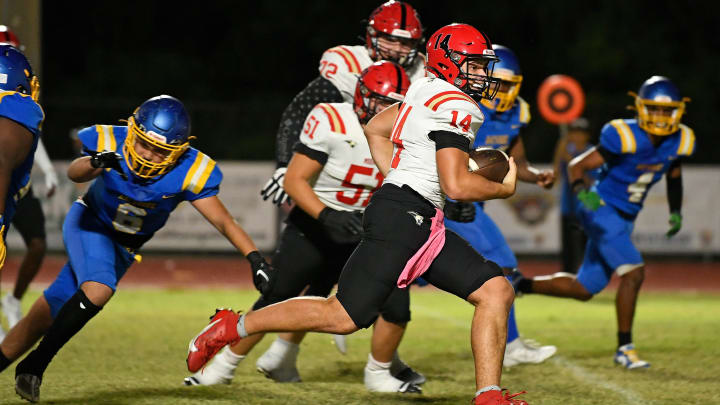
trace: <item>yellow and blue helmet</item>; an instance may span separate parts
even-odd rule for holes
[[[0,44],[0,89],[7,91],[16,91],[20,93],[32,96],[33,100],[38,101],[40,88],[38,77],[33,74],[32,68],[29,62],[22,52],[9,43]]]
[[[147,179],[159,176],[168,172],[189,147],[190,133],[190,123],[189,116],[182,103],[172,96],[162,95],[147,100],[137,108],[128,120],[128,133],[124,145],[124,154],[127,165],[136,176]],[[138,154],[134,147],[138,141],[146,148],[164,157],[161,162],[156,162],[146,159]]]
[[[637,93],[631,91],[627,93],[635,99],[635,103],[634,108],[637,112],[638,125],[647,132],[654,135],[665,136],[675,133],[679,128],[682,116],[685,111],[685,103],[691,100],[686,97],[681,97],[678,89],[668,78],[661,76],[652,76],[643,83]]]
[[[509,110],[513,105],[518,95],[523,78],[518,60],[513,51],[506,47],[498,44],[493,44],[493,49],[499,61],[495,63],[494,70],[492,73],[492,77],[499,79],[500,83],[499,89],[494,99],[490,100],[486,99],[481,100],[483,105],[498,112],[503,112]]]

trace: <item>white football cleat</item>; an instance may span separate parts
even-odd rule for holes
[[[22,318],[21,306],[21,302],[10,293],[7,293],[2,299],[2,311],[8,321],[9,328],[13,328]]]
[[[364,384],[368,391],[373,392],[396,393],[421,393],[422,389],[417,385],[400,380],[392,376],[389,370],[376,370],[372,371],[366,366],[364,370]]]
[[[418,385],[423,385],[426,381],[426,377],[422,374],[416,371],[409,366],[400,359],[398,353],[396,352],[392,360],[390,367],[390,372],[392,376],[402,381],[413,384]]]
[[[237,362],[234,365],[227,360],[225,352],[231,349],[227,346],[217,355],[216,355],[212,362],[208,365],[191,376],[184,379],[184,385],[188,386],[226,384],[231,384],[238,363],[244,356],[242,357],[232,354],[238,358]]]
[[[346,355],[347,353],[347,340],[345,335],[335,335],[334,333],[333,338],[333,342],[337,349],[341,354]]]
[[[630,343],[619,347],[614,357],[614,363],[621,365],[627,369],[649,368],[651,364],[646,361],[640,360],[638,356],[633,343]]]
[[[5,330],[3,328],[1,324],[0,325],[0,343],[2,343],[2,342],[6,336]]]
[[[297,382],[302,382],[296,366],[297,356],[299,352],[299,347],[298,345],[283,341],[278,337],[270,347],[256,362],[257,371],[262,373],[268,378],[280,383]]]
[[[541,363],[552,356],[557,352],[556,346],[551,345],[541,346],[531,341],[524,340],[518,337],[511,342],[507,343],[503,363],[503,367],[511,367],[520,364],[536,364]]]

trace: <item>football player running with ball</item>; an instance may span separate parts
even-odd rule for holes
[[[215,162],[206,155],[189,146],[190,136],[189,117],[182,103],[171,96],[159,96],[146,101],[136,109],[126,126],[98,125],[83,129],[78,133],[86,155],[73,161],[68,168],[68,178],[79,183],[95,180],[84,196],[73,204],[64,221],[63,236],[69,260],[55,280],[36,301],[27,315],[10,331],[0,347],[0,372],[6,368],[42,338],[38,346],[18,364],[15,371],[16,391],[21,397],[32,402],[38,401],[43,374],[57,352],[101,310],[114,294],[117,284],[134,261],[139,259],[137,252],[166,222],[171,212],[183,201],[188,201],[251,262],[256,287],[263,292],[271,287],[273,271],[258,252],[253,242],[230,214],[217,196],[222,175]]]
[[[270,199],[273,203],[280,205],[287,201],[288,196],[283,187],[283,181],[288,163],[293,155],[293,147],[298,141],[307,116],[316,105],[322,103],[353,103],[357,80],[362,71],[374,62],[382,60],[392,61],[403,67],[412,82],[425,76],[425,65],[423,55],[418,53],[418,47],[422,42],[423,28],[417,12],[406,2],[390,0],[376,8],[369,16],[365,34],[365,45],[348,46],[342,45],[331,48],[324,52],[319,63],[319,76],[312,81],[299,93],[293,99],[282,114],[276,138],[276,154],[277,168],[261,192],[264,200]]]
[[[289,300],[243,315],[227,310],[218,311],[207,327],[191,340],[187,362],[190,371],[197,371],[227,343],[235,343],[255,334],[276,331],[312,331],[347,334],[373,324],[387,299],[397,287],[405,288],[420,275],[433,285],[458,296],[475,307],[471,330],[471,344],[474,357],[476,382],[475,405],[526,405],[524,401],[499,389],[506,336],[508,313],[514,298],[512,287],[498,265],[485,259],[457,234],[444,230],[442,210],[446,196],[460,201],[478,201],[511,196],[515,190],[517,169],[511,157],[510,168],[502,183],[492,182],[468,171],[469,150],[483,117],[477,102],[483,98],[492,98],[497,90],[497,80],[490,77],[493,64],[497,59],[487,36],[467,24],[452,24],[437,31],[427,43],[428,76],[411,84],[403,103],[393,105],[377,115],[367,125],[365,132],[373,159],[385,179],[380,189],[374,193],[364,214],[362,240],[341,273],[336,295],[327,299],[300,298]]]
[[[523,141],[519,131],[530,122],[529,104],[518,95],[522,81],[522,75],[517,57],[509,48],[493,43],[493,49],[499,60],[494,66],[493,77],[500,81],[498,92],[493,100],[483,99],[479,105],[486,119],[475,136],[474,148],[489,147],[505,151],[516,160],[518,167],[518,179],[547,188],[552,187],[554,175],[552,170],[539,170],[532,167],[526,159]],[[485,257],[501,266],[508,273],[518,267],[517,259],[497,226],[484,210],[484,202],[473,202],[447,201],[444,210],[447,227],[460,235]],[[556,352],[556,346],[539,346],[529,343],[520,337],[514,307],[510,309],[506,350],[503,362],[505,368],[525,363],[541,363]]]
[[[642,207],[649,188],[665,174],[670,214],[668,238],[680,231],[682,220],[681,211],[682,195],[681,161],[692,155],[695,149],[695,136],[693,130],[680,123],[688,99],[681,97],[678,89],[668,78],[654,75],[643,83],[637,94],[633,93],[637,115],[636,119],[615,119],[606,124],[601,131],[599,144],[571,161],[568,170],[569,179],[578,200],[577,214],[588,237],[584,259],[577,275],[563,273],[526,279],[521,276],[514,281],[517,291],[572,298],[587,301],[606,287],[614,273],[620,277],[620,283],[616,296],[616,308],[618,332],[618,346],[613,360],[627,369],[647,368],[651,364],[639,358],[632,340],[632,327],[637,299],[644,277],[643,258],[631,240],[634,221]],[[603,167],[598,181],[591,185],[584,182],[586,172]]]
[[[320,103],[310,112],[285,176],[285,188],[296,204],[290,213],[277,250],[272,260],[276,273],[274,286],[253,305],[252,311],[298,296],[309,285],[304,295],[327,297],[337,282],[344,265],[357,246],[362,228],[362,214],[373,193],[382,184],[383,176],[374,165],[363,129],[375,114],[392,104],[402,100],[410,84],[408,77],[399,65],[386,61],[373,64],[363,71],[356,86],[354,103]],[[425,378],[400,361],[396,351],[410,317],[409,290],[396,287],[382,308],[373,333],[372,350],[365,371],[365,385],[371,392],[420,392],[418,385],[424,382]],[[257,361],[257,369],[278,382],[299,382],[300,378],[296,365],[299,346],[306,332],[283,333]],[[222,351],[209,366],[185,379],[186,385],[229,384],[238,364],[265,335],[261,333],[253,335]]]

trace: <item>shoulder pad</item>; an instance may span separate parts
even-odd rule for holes
[[[624,119],[616,119],[611,121],[602,128],[600,139],[600,144],[611,152],[618,154],[632,154],[636,152],[637,146],[634,132]]]
[[[34,101],[30,95],[26,95],[15,91],[0,91],[0,115],[10,119],[25,127],[34,134],[37,134],[41,128],[44,118],[44,113],[40,105]]]
[[[530,107],[528,103],[525,100],[518,96],[516,100],[517,100],[517,104],[519,109],[519,123],[526,125],[530,122],[531,118]]]
[[[680,136],[681,136],[677,152],[677,156],[690,156],[694,153],[695,147],[695,135],[693,130],[689,127],[683,124],[680,124]]]
[[[337,59],[341,59],[343,63],[341,65],[346,67],[349,72],[355,74],[359,75],[362,71],[361,65],[358,59],[354,54],[350,48],[346,46],[336,46],[325,51],[320,60]]]
[[[332,104],[326,103],[320,103],[314,109],[322,111],[327,119],[328,124],[330,128],[330,131],[343,134],[347,134],[347,129],[345,123],[342,118],[340,113],[336,107]]]
[[[208,156],[201,152],[193,148],[191,148],[187,153],[195,153],[194,160],[192,156],[189,157],[192,163],[186,174],[181,189],[189,191],[195,194],[199,194],[204,188],[212,186],[208,181],[216,170],[216,162]],[[217,171],[220,178],[216,180],[217,184],[215,186],[219,185],[219,181],[222,177],[218,169]]]

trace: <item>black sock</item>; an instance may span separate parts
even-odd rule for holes
[[[618,332],[618,347],[631,343],[632,343],[632,332]]]
[[[102,307],[97,306],[90,301],[81,289],[78,290],[62,307],[42,340],[36,349],[29,354],[23,361],[19,363],[16,369],[16,374],[30,374],[41,377],[52,359],[59,350],[79,331],[83,328],[86,323],[100,311]]]
[[[7,358],[2,351],[1,349],[0,351],[0,372],[4,371],[12,362],[12,361]]]
[[[526,293],[532,293],[532,284],[533,280],[530,278],[524,278],[520,280],[519,280],[517,284],[517,289],[519,292]]]

